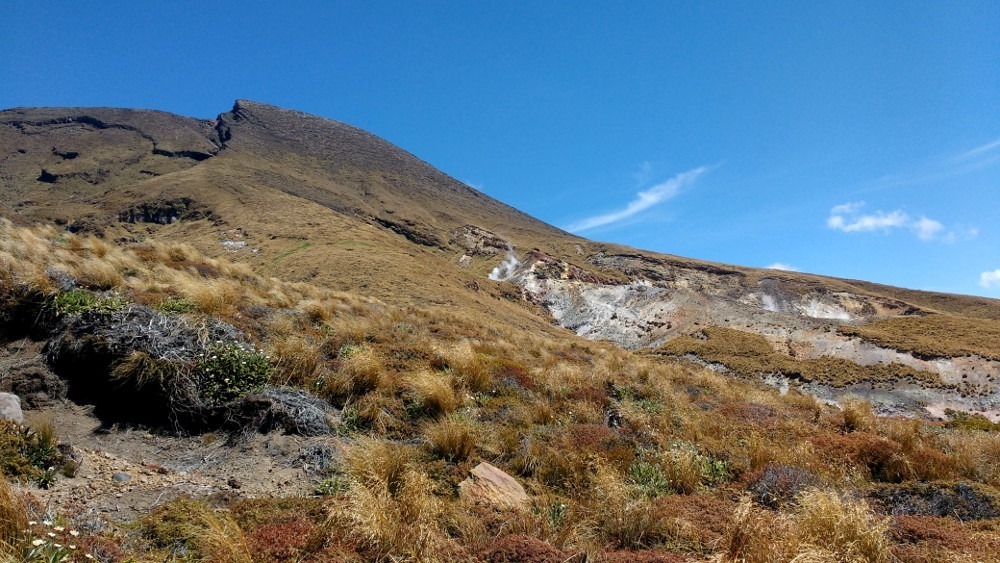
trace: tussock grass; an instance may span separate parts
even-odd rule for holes
[[[403,384],[411,398],[413,407],[417,413],[426,414],[433,417],[437,417],[449,414],[455,411],[460,405],[460,399],[453,387],[451,379],[445,375],[429,371],[423,371],[409,376]]]
[[[450,462],[463,461],[469,458],[475,449],[477,442],[475,428],[468,422],[461,418],[452,416],[429,424],[424,431],[430,453],[435,456]]]
[[[28,521],[27,510],[23,500],[11,487],[6,480],[0,477],[0,559],[14,561],[20,555],[22,544],[27,540],[25,532],[28,528]]]
[[[206,508],[201,510],[197,515],[199,525],[195,534],[194,542],[203,559],[207,561],[216,561],[224,563],[253,563],[254,559],[252,552],[244,532],[228,512],[210,510]]]
[[[846,431],[851,432],[870,432],[875,430],[876,418],[871,403],[865,400],[855,399],[843,401],[842,405],[843,411],[843,426]]]
[[[791,513],[775,513],[754,506],[749,499],[744,499],[737,509],[727,540],[725,556],[727,561],[746,563],[817,562],[886,563],[893,560],[888,533],[890,525],[890,519],[875,515],[864,503],[847,499],[835,492],[813,489],[799,494],[795,508]]]

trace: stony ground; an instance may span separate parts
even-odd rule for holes
[[[307,438],[276,433],[235,438],[215,433],[188,437],[163,434],[140,429],[105,429],[86,407],[66,403],[26,413],[28,420],[50,418],[61,442],[71,444],[81,464],[75,477],[60,476],[47,491],[30,486],[32,494],[46,506],[59,507],[59,512],[77,515],[78,519],[95,523],[128,521],[180,495],[238,497],[277,496],[302,496],[311,494],[335,455],[336,438]]]

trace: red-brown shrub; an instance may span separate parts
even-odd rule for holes
[[[479,558],[486,563],[560,563],[566,560],[568,555],[540,539],[525,535],[517,534],[500,537],[482,549],[479,554]]]

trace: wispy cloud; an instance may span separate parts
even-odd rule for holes
[[[995,269],[997,270],[982,272],[980,275],[980,285],[985,288],[1000,287],[1000,269]]]
[[[953,160],[958,161],[965,161],[977,158],[995,152],[1000,152],[1000,139],[995,140],[984,144],[969,150],[955,157]]]
[[[904,186],[925,184],[943,181],[982,169],[990,167],[1000,163],[1000,139],[996,139],[970,149],[957,153],[937,157],[928,161],[906,173],[898,174],[888,174],[872,182],[860,191],[876,191]]]
[[[948,231],[941,222],[922,215],[913,217],[901,210],[886,211],[878,210],[868,214],[861,212],[866,204],[862,201],[839,204],[833,207],[827,220],[827,227],[847,233],[880,231],[887,232],[901,228],[910,229],[921,241],[932,241],[936,240],[951,243],[961,238],[975,238],[979,232],[975,227]]]
[[[685,187],[695,182],[697,178],[707,171],[709,167],[700,167],[677,175],[672,178],[643,191],[638,192],[635,198],[626,205],[623,209],[583,219],[566,227],[569,232],[578,232],[618,222],[628,218],[676,196]]]
[[[784,271],[797,272],[801,272],[801,269],[795,266],[786,263],[780,262],[776,262],[764,267],[767,269],[780,270]]]
[[[648,160],[640,163],[636,171],[631,175],[635,180],[637,187],[648,183],[652,179],[654,170],[652,164]]]

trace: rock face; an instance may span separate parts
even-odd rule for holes
[[[19,397],[13,394],[0,392],[0,419],[5,419],[13,421],[19,424],[23,422],[23,414],[21,409]]]
[[[489,463],[483,462],[470,471],[470,476],[459,484],[461,498],[469,502],[484,504],[504,509],[522,509],[527,507],[529,498],[522,486],[512,477]]]

